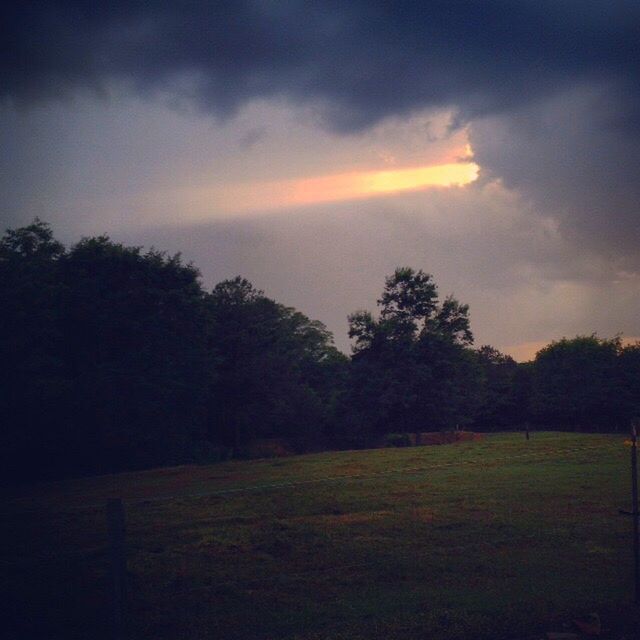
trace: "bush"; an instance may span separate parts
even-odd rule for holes
[[[390,433],[385,436],[385,447],[406,447],[411,445],[411,439],[409,434],[401,433]]]
[[[251,459],[270,458],[284,457],[296,454],[289,441],[284,438],[265,438],[263,439],[255,439],[243,447],[240,453],[240,457]]]
[[[233,448],[222,446],[217,446],[207,441],[199,441],[195,443],[193,450],[193,461],[197,464],[203,465],[226,461],[232,458]]]

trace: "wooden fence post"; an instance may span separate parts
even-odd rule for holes
[[[125,540],[125,515],[124,508],[121,498],[109,501],[106,508],[107,515],[110,550],[112,597],[112,623],[114,640],[124,640],[125,636],[126,606],[126,563]]]
[[[637,456],[637,442],[638,420],[634,420],[632,424],[631,437],[631,466],[632,488],[632,506],[633,528],[634,575],[635,585],[635,600],[636,604],[640,604],[640,550],[639,527],[638,483]]]

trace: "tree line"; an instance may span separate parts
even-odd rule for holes
[[[520,364],[489,345],[474,349],[468,307],[452,297],[441,299],[432,275],[402,267],[386,278],[376,314],[360,310],[349,316],[349,335],[354,342],[350,358],[337,350],[325,325],[271,299],[242,277],[225,280],[206,292],[196,268],[176,255],[119,244],[104,236],[85,238],[67,249],[55,238],[49,225],[36,219],[31,225],[7,231],[0,241],[0,460],[3,482],[81,475],[249,455],[252,443],[280,438],[295,451],[360,447],[405,442],[397,435],[460,428],[488,431],[521,428],[526,423],[542,428],[620,431],[640,412],[640,344],[624,346],[619,337],[581,336],[552,343],[540,351],[533,362]]]

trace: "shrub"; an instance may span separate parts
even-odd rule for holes
[[[411,445],[411,439],[409,434],[403,433],[391,433],[386,435],[385,440],[385,446],[390,447],[406,447]]]
[[[230,447],[221,446],[217,446],[207,441],[197,441],[193,448],[193,461],[197,464],[210,464],[225,461],[231,459],[233,451]]]

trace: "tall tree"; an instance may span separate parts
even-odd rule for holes
[[[351,420],[351,428],[363,434],[396,431],[419,433],[424,430],[450,428],[470,421],[477,400],[478,380],[476,362],[469,347],[473,341],[467,307],[450,296],[440,303],[435,283],[431,275],[405,267],[398,269],[387,279],[378,306],[380,310],[377,318],[367,311],[360,311],[349,316],[349,336],[354,339],[351,387],[349,400],[355,413]]]
[[[179,255],[169,256],[154,250],[144,252],[138,247],[126,247],[103,237],[83,239],[70,250],[61,265],[65,289],[63,321],[67,360],[75,391],[71,412],[76,441],[82,445],[84,463],[93,470],[103,464],[106,469],[166,463],[183,459],[191,441],[204,429],[204,400],[207,383],[213,372],[213,362],[207,359],[206,338],[208,330],[204,292],[200,285],[198,272],[193,266],[183,264]]]
[[[3,331],[0,340],[0,359],[2,436],[3,470],[8,477],[48,477],[131,468],[184,460],[191,442],[204,427],[204,387],[213,370],[204,344],[209,327],[197,270],[181,262],[180,257],[123,246],[103,237],[82,240],[67,252],[54,238],[48,225],[36,220],[31,226],[7,232],[0,243],[0,309]]]

